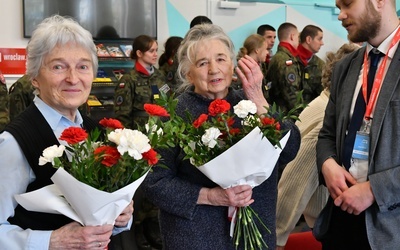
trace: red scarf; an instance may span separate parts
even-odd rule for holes
[[[307,65],[309,61],[313,55],[313,52],[312,52],[305,48],[300,44],[298,47],[297,52],[298,50],[298,56],[301,61],[302,62],[304,66],[308,66]]]
[[[268,53],[265,59],[265,63],[269,64],[270,60],[271,60],[271,56],[270,53]]]
[[[135,66],[136,71],[143,74],[147,76],[150,76],[150,74],[147,69],[142,66],[138,61],[136,61]]]
[[[286,48],[292,55],[292,56],[296,57],[298,54],[297,50],[290,44],[286,42],[280,42],[278,46],[280,46]]]

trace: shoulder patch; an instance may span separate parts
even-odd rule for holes
[[[293,64],[293,61],[292,60],[288,60],[284,63],[288,66],[289,66]]]
[[[116,100],[115,103],[115,104],[119,106],[119,105],[123,104],[124,100],[125,99],[121,96],[117,96],[115,100]]]
[[[120,82],[118,86],[120,87],[118,88],[124,88],[125,87],[125,83],[123,82],[121,84]]]
[[[289,73],[287,76],[287,80],[291,83],[295,82],[296,80],[296,75],[293,73]]]
[[[174,77],[174,73],[171,71],[170,70],[167,74],[167,77],[166,77],[168,81],[172,81]]]

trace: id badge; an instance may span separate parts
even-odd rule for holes
[[[357,159],[364,160],[368,160],[369,150],[369,134],[366,134],[368,133],[358,131],[356,135],[352,154],[352,158]]]

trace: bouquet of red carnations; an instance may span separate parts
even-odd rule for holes
[[[192,124],[186,124],[184,133],[178,135],[180,145],[186,154],[186,158],[211,180],[224,188],[245,184],[256,187],[269,178],[284,147],[290,135],[290,131],[281,131],[280,124],[286,117],[280,116],[275,107],[271,108],[270,112],[260,115],[256,115],[257,109],[255,104],[249,100],[241,100],[233,109],[235,114],[231,114],[231,106],[227,101],[218,99],[210,103],[207,114],[202,114],[194,120]],[[270,231],[251,206],[230,209],[231,227],[230,234],[233,238],[236,247],[243,243],[245,249],[263,249],[268,247],[263,238],[260,230]],[[234,119],[240,119],[242,127],[238,128],[233,127]],[[282,139],[283,132],[287,133]],[[275,118],[270,114],[276,114]]]
[[[94,225],[113,224],[115,220],[123,210],[131,201],[136,190],[143,180],[152,166],[157,163],[160,157],[155,148],[168,146],[170,144],[168,135],[163,136],[163,132],[154,130],[154,126],[162,124],[160,117],[167,116],[166,110],[157,105],[151,105],[147,107],[150,115],[149,123],[153,125],[143,132],[135,130],[124,128],[118,120],[112,119],[102,119],[99,124],[104,127],[105,133],[96,128],[90,135],[81,127],[70,127],[64,130],[59,139],[64,142],[60,145],[54,145],[45,149],[39,160],[39,165],[50,163],[58,169],[51,179],[54,184],[32,192],[16,196],[17,201],[28,210],[53,213],[61,213],[84,225]]]

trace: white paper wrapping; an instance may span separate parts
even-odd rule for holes
[[[114,224],[115,220],[131,201],[135,192],[147,175],[147,173],[134,182],[112,193],[101,191],[79,181],[69,174],[63,168],[59,168],[51,178],[54,184],[50,185],[34,191],[14,196],[17,202],[26,209],[31,211],[53,213],[58,214],[62,214],[84,225],[94,226],[95,225]]]
[[[264,137],[264,139],[260,129],[257,127],[238,142],[216,158],[199,167],[199,170],[209,178],[223,188],[227,188],[245,184],[255,187],[259,185],[264,181],[269,178],[275,166],[278,159],[290,136],[290,130],[280,141],[281,148],[278,147],[271,144],[268,139]]]

